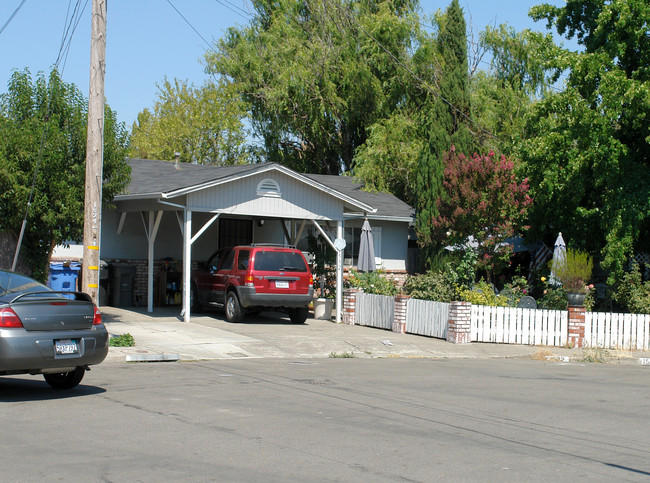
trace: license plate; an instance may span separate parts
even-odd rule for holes
[[[73,340],[55,340],[55,351],[57,355],[61,355],[78,354],[79,352],[77,341]]]
[[[287,281],[276,281],[275,284],[276,288],[288,289],[289,287],[289,282]]]

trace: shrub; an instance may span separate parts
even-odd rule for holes
[[[455,273],[450,271],[437,270],[435,271],[429,271],[424,274],[414,275],[409,275],[404,285],[404,291],[413,298],[443,302],[450,302],[456,299],[456,277]]]
[[[552,287],[547,285],[543,292],[543,296],[537,300],[538,308],[552,310],[567,310],[567,291],[562,287]]]
[[[363,289],[364,292],[370,294],[386,295],[393,296],[398,294],[399,292],[396,281],[388,278],[384,274],[383,270],[378,270],[366,273],[353,270],[351,270],[347,286]]]
[[[590,289],[586,286],[591,277],[593,269],[593,259],[585,252],[572,249],[567,249],[564,259],[553,260],[552,265],[552,271],[568,293],[587,293]]]
[[[626,272],[623,276],[617,288],[612,297],[615,301],[632,313],[645,314],[650,313],[650,282],[643,282],[641,273],[637,263],[633,262],[630,272]]]
[[[470,289],[463,287],[459,288],[458,292],[458,296],[461,301],[469,302],[475,305],[495,306],[508,307],[508,302],[507,298],[501,295],[496,295],[492,285],[483,280],[481,280]]]
[[[506,298],[508,302],[508,306],[516,307],[521,297],[529,295],[530,290],[526,278],[522,276],[514,276],[511,282],[505,284],[500,294]]]

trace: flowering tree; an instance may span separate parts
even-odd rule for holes
[[[518,232],[523,228],[522,224],[528,208],[532,204],[532,200],[528,195],[528,180],[517,181],[514,170],[514,164],[504,156],[498,157],[491,151],[486,155],[475,154],[470,157],[457,153],[453,145],[451,149],[444,157],[443,195],[437,199],[438,216],[433,219],[433,229],[438,240],[445,240],[445,244],[465,248],[470,237],[475,241],[478,257],[477,268],[484,269],[489,281],[493,271],[508,262],[512,248],[504,241]]]

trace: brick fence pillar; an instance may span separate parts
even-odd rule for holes
[[[343,311],[341,323],[349,325],[355,325],[356,299],[356,295],[360,290],[354,288],[344,289]]]
[[[568,327],[568,341],[571,346],[577,348],[582,348],[584,344],[585,328],[585,314],[586,310],[584,306],[569,306],[568,309],[569,316]]]
[[[405,333],[406,323],[406,316],[407,302],[410,297],[407,295],[396,295],[394,298],[394,317],[392,327],[393,332],[401,333]]]
[[[449,309],[449,319],[447,337],[447,341],[453,343],[460,344],[471,343],[471,303],[467,302],[451,302]]]

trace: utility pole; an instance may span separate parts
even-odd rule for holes
[[[106,46],[106,0],[92,0],[90,75],[86,167],[83,243],[83,284],[82,291],[90,295],[96,305],[99,305],[99,279],[102,195],[103,161],[104,103],[105,56]]]

